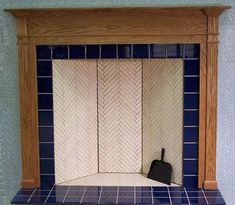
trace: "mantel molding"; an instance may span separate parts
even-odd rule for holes
[[[149,44],[196,43],[200,44],[200,92],[199,125],[199,174],[198,179],[200,188],[217,189],[216,174],[216,133],[217,111],[217,80],[219,17],[223,11],[230,8],[230,6],[215,6],[211,7],[195,7],[155,8],[120,8],[86,9],[77,8],[69,9],[9,9],[5,10],[17,18],[17,33],[19,57],[20,93],[21,130],[22,158],[22,188],[40,186],[38,134],[37,127],[38,118],[37,113],[37,97],[35,49],[37,45],[98,44]]]

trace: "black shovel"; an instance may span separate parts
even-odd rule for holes
[[[151,165],[150,170],[147,176],[147,178],[161,182],[166,184],[169,185],[171,184],[172,171],[172,167],[170,163],[164,162],[164,158],[165,150],[166,149],[162,148],[161,155],[161,160],[154,160]]]

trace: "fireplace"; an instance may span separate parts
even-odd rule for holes
[[[218,25],[219,16],[227,7],[149,8],[97,9],[7,10],[17,17],[19,53],[21,107],[22,171],[22,187],[32,191],[26,201],[32,204],[36,191],[44,191],[43,187],[52,187],[43,202],[49,203],[50,195],[55,189],[66,194],[62,197],[59,193],[60,202],[64,203],[69,190],[68,185],[78,186],[79,192],[84,192],[79,202],[87,202],[83,198],[86,191],[93,187],[96,191],[100,202],[103,188],[115,189],[115,193],[120,191],[118,187],[128,186],[135,194],[134,200],[137,204],[138,187],[152,193],[151,199],[154,204],[154,187],[159,191],[168,192],[168,202],[174,205],[174,192],[181,192],[179,199],[192,202],[188,192],[191,188],[198,193],[198,203],[212,203],[206,189],[217,189],[216,174],[216,120]],[[177,187],[165,187],[161,184],[115,183],[101,184],[119,173],[125,178],[129,174],[140,176],[147,173],[152,160],[160,157],[160,147],[166,147],[166,158],[173,166],[173,185],[181,185]],[[97,184],[91,182],[96,179],[90,174],[97,174],[98,179],[107,176]],[[82,177],[93,177],[85,183]],[[12,203],[17,203],[17,196]],[[101,173],[110,173],[105,176]],[[215,191],[217,197],[219,192]]]

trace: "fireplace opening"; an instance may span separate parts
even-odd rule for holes
[[[140,45],[85,45],[37,46],[38,103],[40,148],[40,169],[41,183],[48,182],[64,185],[143,186],[164,186],[164,184],[146,178],[152,160],[159,159],[162,146],[166,149],[165,161],[170,162],[173,167],[172,186],[184,185],[197,186],[198,166],[198,120],[199,88],[199,44],[186,44],[152,45],[142,44]]]

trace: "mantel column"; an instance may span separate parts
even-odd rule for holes
[[[219,20],[219,16],[222,12],[221,10],[211,9],[210,8],[204,10],[207,16],[207,57],[207,83],[206,90],[207,94],[206,105],[206,143],[205,148],[206,146],[205,170],[205,174],[204,189],[217,189],[216,172],[216,143],[217,121],[217,81],[218,75],[217,71],[218,67],[218,34]]]

